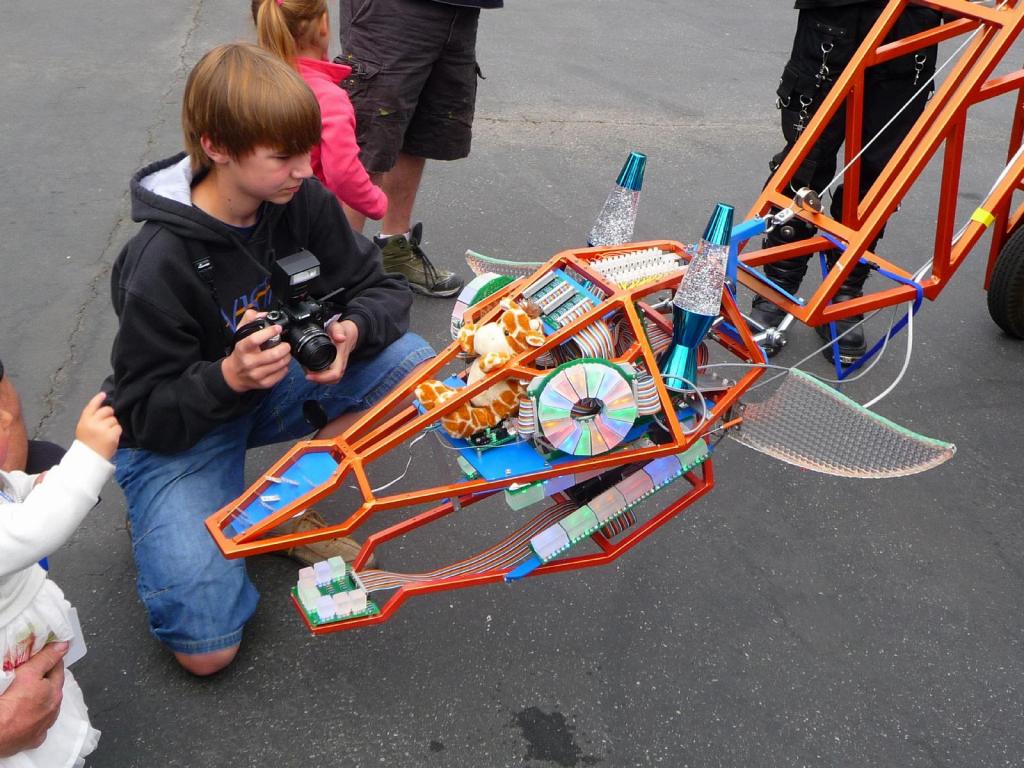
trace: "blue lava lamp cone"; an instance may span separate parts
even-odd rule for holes
[[[670,389],[684,391],[696,388],[698,354],[699,346],[719,313],[724,285],[733,217],[733,207],[718,202],[673,300],[673,340],[658,362],[664,383]]]
[[[711,327],[715,317],[690,312],[677,306],[673,306],[673,337],[671,345],[663,354],[659,364],[663,380],[667,388],[672,390],[685,391],[696,388],[699,345]]]
[[[616,245],[632,241],[647,156],[635,151],[630,153],[617,178],[615,185],[609,194],[588,236],[588,245],[592,247]]]

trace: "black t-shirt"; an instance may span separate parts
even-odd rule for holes
[[[225,224],[230,230],[234,232],[241,242],[248,243],[252,238],[259,224],[259,217],[254,224],[247,226],[237,226],[225,223]]]

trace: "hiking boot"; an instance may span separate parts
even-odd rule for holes
[[[413,291],[424,295],[438,297],[449,297],[457,294],[463,286],[462,278],[451,272],[437,269],[429,259],[420,246],[422,234],[422,223],[417,223],[411,230],[409,237],[400,234],[382,238],[376,235],[373,240],[382,252],[385,271],[401,273],[407,278]]]
[[[304,565],[312,565],[316,562],[326,560],[334,556],[340,556],[347,563],[353,563],[361,549],[361,544],[350,537],[339,537],[304,544],[282,551],[284,555]],[[329,525],[325,519],[317,512],[311,510],[304,515],[281,525],[278,530],[281,533],[298,533],[321,529]],[[372,555],[362,566],[365,569],[376,567],[376,558]]]

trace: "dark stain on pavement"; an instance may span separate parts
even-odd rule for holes
[[[436,740],[431,740],[429,744],[429,748],[431,752],[435,753],[443,751],[445,747],[444,743]]]
[[[565,716],[558,712],[546,713],[536,707],[530,707],[515,715],[515,723],[521,730],[528,747],[525,759],[552,763],[569,768],[580,766],[591,766],[601,762],[599,758],[592,756],[584,756],[574,737],[575,728],[567,722]]]

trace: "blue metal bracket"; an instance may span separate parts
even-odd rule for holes
[[[837,378],[843,380],[860,368],[871,358],[878,353],[889,340],[906,326],[911,315],[916,315],[924,301],[923,286],[919,283],[877,265],[861,257],[860,263],[866,264],[881,275],[899,283],[914,287],[916,295],[911,308],[901,319],[892,325],[886,333],[860,357],[848,366],[844,367],[840,358],[839,345],[836,341],[837,329],[835,321],[829,321],[829,335],[832,342],[832,356]],[[819,253],[823,278],[829,270],[825,253]],[[824,235],[842,251],[846,246],[829,236]]]
[[[737,289],[737,274],[739,262],[739,244],[764,233],[767,227],[766,220],[759,218],[755,218],[740,223],[734,226],[731,233],[726,275],[734,297]]]

